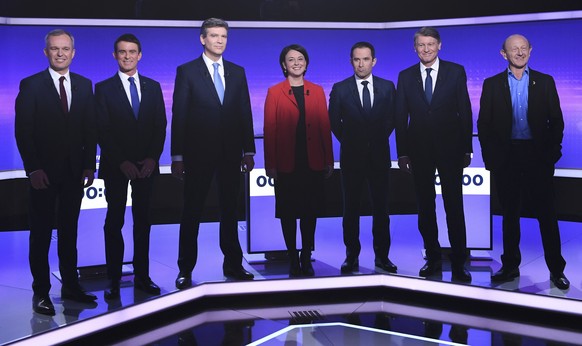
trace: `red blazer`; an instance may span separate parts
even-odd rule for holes
[[[299,116],[299,110],[289,82],[286,80],[269,88],[264,109],[264,144],[265,166],[266,170],[273,169],[279,172],[289,173],[294,171],[295,157],[295,142],[296,138],[295,131]],[[307,81],[304,81],[306,123],[308,162],[310,169],[317,171],[324,170],[326,166],[333,166],[333,158],[331,133],[325,94],[322,87]]]

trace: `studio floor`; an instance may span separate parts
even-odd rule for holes
[[[430,320],[422,319],[423,313],[411,313],[414,309],[398,308],[398,302],[367,300],[364,295],[359,303],[312,303],[295,306],[293,296],[286,295],[279,308],[262,307],[251,314],[229,309],[216,315],[207,312],[202,323],[199,318],[190,328],[182,326],[180,333],[154,337],[155,342],[142,340],[124,344],[187,345],[322,345],[451,344],[456,343],[478,345],[542,345],[551,344],[521,329],[517,334],[471,327],[468,323],[457,324],[446,318],[438,322],[439,311],[430,310]],[[103,277],[84,277],[81,284],[98,297],[96,304],[89,305],[61,300],[58,275],[52,275],[51,298],[55,304],[56,317],[45,317],[32,312],[31,305],[31,277],[28,265],[28,231],[0,232],[0,298],[2,309],[0,313],[0,343],[10,343],[81,321],[90,322],[97,317],[168,298],[175,298],[203,286],[207,290],[220,284],[233,287],[242,287],[240,282],[226,282],[221,270],[222,258],[218,243],[217,223],[202,224],[199,238],[200,250],[198,263],[192,274],[195,288],[177,293],[173,283],[178,273],[177,265],[178,225],[153,225],[151,236],[150,271],[151,279],[161,287],[161,297],[152,297],[133,289],[131,266],[123,279],[120,302],[108,303],[103,296],[108,281]],[[339,286],[389,276],[395,285],[409,285],[427,281],[417,279],[418,271],[424,263],[421,238],[416,227],[416,215],[396,215],[391,217],[392,245],[389,258],[398,266],[398,275],[375,272],[370,231],[370,217],[361,217],[362,251],[360,258],[360,273],[342,276],[339,269],[344,257],[345,249],[341,238],[341,218],[327,218],[318,220],[313,264],[316,274],[315,278],[288,280],[288,263],[283,260],[266,260],[263,254],[246,255],[244,267],[255,274],[255,283],[265,283],[260,289],[268,289],[269,283],[314,284],[325,278],[336,279]],[[495,215],[492,219],[493,249],[473,251],[469,269],[473,278],[470,284],[451,283],[451,270],[445,263],[442,278],[430,279],[436,288],[470,293],[471,289],[486,288],[494,292],[516,293],[530,301],[550,298],[561,304],[566,300],[578,303],[582,297],[582,228],[578,222],[560,222],[564,258],[567,262],[565,273],[571,282],[570,290],[560,291],[550,283],[536,220],[522,219],[522,253],[521,276],[510,283],[492,284],[489,275],[500,268],[501,242],[501,219]],[[99,266],[99,258],[104,258],[101,226],[79,232],[79,264],[86,267]],[[50,251],[51,269],[58,270],[55,239]],[[293,316],[292,311],[315,311],[316,317]],[[240,227],[240,238],[244,250],[246,242],[246,228]],[[131,246],[126,246],[126,258],[131,258]],[[83,212],[82,218],[98,216]],[[124,229],[125,237],[131,233]],[[327,318],[318,318],[319,313]]]

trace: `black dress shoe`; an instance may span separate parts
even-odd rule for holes
[[[359,271],[359,262],[358,258],[353,258],[347,257],[341,266],[341,273],[350,273]]]
[[[223,267],[223,272],[224,276],[230,279],[241,280],[251,280],[255,277],[254,276],[253,274],[245,270],[242,266],[238,268],[234,268],[228,267],[224,266],[226,267]]]
[[[433,275],[442,273],[442,262],[440,261],[427,261],[424,266],[420,269],[419,274],[419,276],[424,277],[432,276]]]
[[[54,306],[50,299],[48,295],[47,296],[33,295],[32,302],[32,307],[34,312],[41,314],[50,316],[54,316],[55,315],[55,311]]]
[[[149,294],[154,295],[159,295],[161,292],[160,288],[150,279],[149,278],[146,280],[138,278],[134,278],[134,288],[142,291]]]
[[[175,282],[175,284],[176,288],[180,290],[188,288],[192,286],[192,282],[191,275],[187,275],[180,272]]]
[[[392,273],[396,273],[397,271],[397,266],[394,264],[388,259],[384,260],[376,260],[375,263],[375,267],[387,272]]]
[[[559,273],[557,274],[550,274],[550,281],[558,288],[562,290],[566,290],[569,288],[570,284],[569,280],[567,279],[563,273]]]
[[[511,281],[515,278],[519,277],[520,273],[519,268],[508,268],[502,267],[502,268],[491,276],[491,281],[494,282],[506,282]]]
[[[459,268],[453,268],[452,271],[452,280],[455,281],[465,282],[469,282],[473,279],[469,271],[463,266]]]
[[[98,298],[94,294],[88,293],[84,291],[80,286],[75,287],[71,287],[63,286],[61,289],[61,299],[67,299],[83,303],[92,303]]]

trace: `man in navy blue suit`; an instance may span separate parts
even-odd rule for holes
[[[214,177],[217,181],[220,207],[220,247],[224,255],[223,274],[228,278],[243,280],[250,280],[255,277],[242,267],[243,254],[238,237],[238,228],[236,212],[240,185],[240,173],[252,170],[254,166],[255,145],[250,100],[246,76],[243,68],[223,59],[222,55],[226,47],[229,27],[225,20],[210,18],[203,22],[200,32],[200,41],[204,49],[200,57],[178,67],[174,89],[172,113],[172,136],[171,141],[172,173],[176,178],[184,179],[184,205],[180,231],[178,265],[180,271],[176,280],[176,288],[181,289],[192,286],[191,273],[196,264],[198,253],[197,239],[205,200]]]
[[[435,205],[435,171],[438,170],[442,192],[451,251],[450,257],[453,280],[467,282],[471,281],[471,276],[464,266],[467,258],[466,237],[466,230],[463,205],[462,184],[463,169],[470,164],[472,151],[472,113],[465,70],[461,65],[439,59],[438,54],[441,48],[441,39],[438,31],[430,27],[423,27],[414,34],[414,48],[421,62],[400,72],[397,87],[396,114],[396,134],[399,169],[412,173],[418,202],[418,226],[423,239],[427,262],[419,271],[419,275],[424,277],[442,273],[442,255],[438,235]]]
[[[373,220],[372,229],[375,258],[375,267],[394,274],[398,269],[388,258],[390,243],[389,214],[387,209],[388,199],[389,175],[391,165],[389,143],[388,139],[394,127],[395,86],[393,82],[372,75],[372,70],[377,61],[374,46],[367,42],[358,42],[351,47],[350,61],[354,70],[354,75],[334,85],[330,94],[329,111],[330,121],[333,133],[341,144],[340,162],[342,175],[342,186],[344,202],[343,219],[343,236],[346,249],[346,258],[341,267],[342,274],[358,271],[361,246],[359,239],[360,204],[362,188],[366,182],[370,192],[373,210]]]
[[[30,197],[29,215],[30,223],[29,256],[30,267],[33,278],[33,310],[39,314],[54,315],[56,310],[49,296],[51,286],[48,256],[53,228],[57,224],[59,267],[62,280],[61,298],[90,303],[97,299],[95,295],[85,292],[78,283],[77,260],[77,228],[84,187],[93,184],[96,156],[95,107],[91,81],[80,75],[70,72],[69,68],[75,54],[74,39],[70,33],[57,28],[46,35],[44,53],[48,59],[49,68],[22,80],[15,106],[15,133],[17,145],[30,183]]]
[[[138,73],[137,67],[142,55],[141,42],[132,34],[123,34],[115,41],[113,55],[119,66],[118,72],[112,77],[96,84],[95,91],[99,129],[99,143],[101,150],[99,175],[104,181],[108,206],[104,228],[107,270],[111,288],[105,292],[105,299],[118,299],[120,295],[120,281],[122,273],[124,242],[122,234],[129,182],[132,188],[133,245],[134,288],[156,296],[161,290],[149,277],[149,249],[151,224],[148,217],[154,179],[159,173],[159,159],[163,150],[167,124],[165,108],[161,87],[158,82]]]

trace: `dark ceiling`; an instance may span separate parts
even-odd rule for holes
[[[52,18],[89,18],[124,19],[202,20],[209,17],[219,17],[227,20],[246,21],[258,21],[262,20],[279,21],[372,22],[388,22],[433,19],[474,17],[509,14],[582,10],[582,0],[547,0],[543,1],[521,0],[492,1],[414,0],[395,1],[391,0],[213,0],[86,0],[0,0],[0,17]]]

